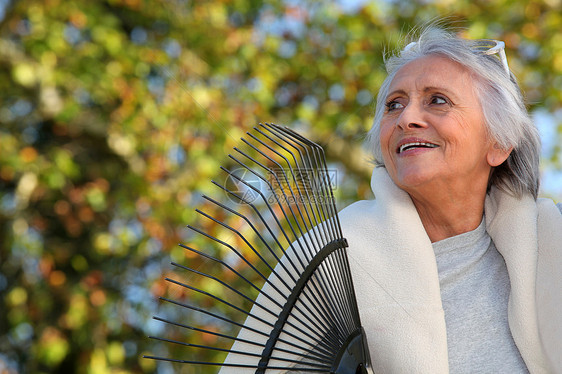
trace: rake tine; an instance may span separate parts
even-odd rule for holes
[[[272,315],[277,316],[277,314],[260,303],[258,303],[246,295],[235,289],[226,283],[216,277],[182,265],[172,262],[172,264],[180,268],[200,275],[214,280],[219,283],[226,288],[239,295],[253,304]],[[307,324],[299,318],[295,316],[295,319],[299,322],[304,326],[307,326]],[[193,288],[187,285],[186,287],[202,293],[206,293],[205,292]],[[287,322],[291,325],[296,328],[298,327],[293,324],[289,322]],[[318,335],[317,331],[311,330],[314,333]],[[328,332],[330,330],[324,326]],[[315,321],[308,320],[312,323]],[[306,319],[308,317],[305,315]],[[213,295],[210,296],[214,297]]]
[[[290,154],[294,157],[294,153],[293,153],[288,150],[281,144],[265,134],[261,131],[257,129],[258,132],[266,137],[272,141],[279,147],[285,149]],[[252,135],[250,134],[254,139],[270,149],[274,152],[279,153]],[[302,157],[300,158],[308,160],[309,158]],[[299,149],[297,147],[297,151],[301,154]],[[266,130],[272,132],[268,129],[270,128],[265,128]],[[290,165],[288,161],[286,162]],[[278,136],[277,134],[274,135]],[[289,143],[290,145],[290,142],[286,142]],[[291,145],[294,147],[292,144]]]
[[[254,225],[246,216],[241,214],[219,202],[207,196],[202,196],[207,200],[212,202],[231,213],[232,214],[237,216],[243,219],[247,225],[249,225],[254,233],[257,235],[261,242],[275,258],[275,259],[291,277],[293,282],[297,282],[293,275],[286,267],[284,262],[280,262],[280,259]]]
[[[220,302],[228,306],[233,309],[245,314],[271,327],[275,326],[270,322],[252,313],[248,312],[237,306],[217,296],[205,291],[178,281],[169,278],[165,278],[166,281],[173,283],[180,286],[197,292],[207,296]],[[308,333],[300,329],[300,332],[315,341],[315,339]],[[298,339],[304,342],[300,337]],[[310,330],[316,333],[314,330]],[[305,326],[307,324],[302,324]],[[274,315],[274,313],[270,313]]]
[[[233,232],[245,242],[250,248],[260,259],[269,269],[270,271],[274,272],[274,268],[248,241],[240,232],[229,225],[221,221],[214,218],[196,208],[196,212],[201,214],[207,218],[213,221],[229,230]],[[291,288],[283,280],[282,281],[287,288]]]
[[[330,312],[326,312],[325,308],[321,313],[324,317],[326,317],[326,313],[330,314]],[[318,310],[318,305],[314,303],[313,302],[313,307]],[[329,329],[324,330],[327,331],[328,334],[332,334],[332,331]],[[301,312],[307,319],[308,317],[309,316],[305,313],[302,313],[302,310]],[[307,304],[305,307],[311,312]],[[318,319],[316,320],[319,321],[322,325],[322,321]],[[312,313],[313,316],[316,316],[316,314]],[[314,293],[313,295],[316,297]],[[244,182],[243,179],[242,182]],[[298,309],[299,311],[301,310],[299,309]],[[252,187],[254,186],[249,186]]]
[[[311,147],[317,151],[317,158],[319,170],[327,170],[325,159],[325,154],[323,148],[292,130],[284,126],[283,131],[290,134],[301,142]],[[331,189],[327,189],[331,197],[330,201],[333,203],[330,206],[332,214],[332,217],[337,217],[337,211],[334,203],[335,201]],[[335,219],[334,222],[338,229],[338,236],[343,237],[339,220]],[[277,127],[276,130],[281,131],[281,128]]]
[[[252,282],[245,277],[225,262],[214,257],[204,253],[185,245],[180,244],[181,247],[197,254],[201,256],[209,259],[227,268],[241,279],[245,281],[246,283],[266,297],[272,302],[276,304],[278,307],[282,308],[282,305],[278,303],[275,299],[258,287]]]
[[[325,159],[323,150],[319,145],[299,136],[298,134],[287,128],[276,128],[266,123],[267,127],[262,126],[297,150],[307,169],[312,170],[327,170],[326,165],[321,161]],[[331,202],[331,204],[321,204],[322,207],[326,206],[330,212],[327,216],[323,214],[323,218],[332,222],[337,213],[333,203],[335,200],[333,196],[329,181],[326,181],[326,174],[320,173],[321,180],[324,183],[319,183],[324,199],[320,199],[320,201]],[[307,158],[303,156],[303,150],[307,154]],[[312,156],[308,154],[310,149]],[[341,233],[339,233],[338,237],[342,237]],[[293,142],[299,145],[298,148]],[[279,146],[284,147],[281,143]],[[329,188],[325,188],[326,184]],[[314,192],[316,189],[312,189]],[[326,198],[328,195],[330,198]]]
[[[250,156],[241,151],[235,147],[235,150],[263,168],[268,172],[273,175],[277,183],[280,187],[284,184],[279,179],[276,173],[273,172],[273,170],[265,166],[261,163]],[[242,139],[244,143],[259,153],[268,160],[274,163],[278,168],[278,170],[283,171],[282,165],[277,162],[260,150],[255,146],[244,139]],[[307,230],[306,227],[304,231],[300,224],[298,219],[290,204],[286,204],[296,222],[300,234],[296,234],[293,230],[293,233],[296,237],[303,236]],[[291,185],[285,173],[283,172],[283,175],[288,188],[287,189],[290,193],[292,198],[295,199],[292,201],[297,201],[297,200],[291,187]],[[279,188],[283,194],[284,201],[290,201],[283,188]],[[247,134],[259,143],[259,139],[255,138],[252,134]],[[264,143],[260,142],[265,146],[272,150],[273,152],[277,152]],[[300,210],[298,204],[295,204],[297,209],[300,214]]]
[[[171,362],[186,364],[202,365],[219,366],[229,367],[246,368],[253,368],[257,369],[259,365],[239,364],[234,364],[214,362],[184,360],[168,358],[145,355],[144,358],[157,360]],[[330,366],[326,366],[325,368],[299,368],[298,370],[302,372],[315,372],[326,373]],[[289,366],[270,366],[269,369],[276,370],[291,370],[295,368]]]
[[[293,180],[298,191],[298,197],[303,195],[299,186],[298,179],[293,169],[289,160],[279,152],[253,135],[249,134],[250,137],[278,155],[279,157],[283,158],[287,165]],[[305,231],[308,232],[314,227],[314,223],[311,222],[310,213],[307,208],[307,204],[303,204],[304,209],[308,219],[311,225],[307,225],[305,218],[301,211],[300,212],[299,204],[295,204],[298,210],[303,222]],[[290,154],[295,161],[295,155],[286,148],[268,136],[258,129],[255,129],[262,135],[276,144]],[[284,176],[292,196],[295,201],[302,201],[302,199],[297,198],[294,194],[293,190],[290,186],[291,184],[287,177],[285,172],[283,172],[283,176]],[[318,242],[322,243],[326,243],[330,240],[325,238],[323,240],[318,240],[318,236],[317,238]],[[304,188],[305,191],[308,195],[308,188]],[[302,236],[303,233],[299,225],[299,227]],[[317,234],[317,230],[313,230],[314,233]]]
[[[246,168],[259,177],[262,178],[261,175],[248,167],[237,159],[232,156],[229,157],[233,158],[236,161],[242,166]],[[242,154],[258,164],[267,170],[271,170],[260,163],[254,159],[239,151]],[[261,195],[261,191],[258,191],[255,187],[245,183],[245,181],[241,180],[240,181],[245,184],[249,187],[253,189],[258,193]],[[270,183],[265,180],[263,180],[267,183]],[[328,329],[329,333],[332,331]],[[305,241],[305,244],[306,242],[308,247],[308,243]],[[309,258],[307,258],[307,261],[309,261]],[[285,213],[284,211],[283,209],[283,213]],[[287,218],[286,214],[285,217]],[[266,157],[268,156],[263,156]],[[294,212],[293,215],[294,217]]]
[[[226,363],[205,360],[168,358],[146,355],[151,359],[195,365],[222,366],[228,368],[245,368],[261,374],[268,370],[279,370],[305,372],[335,372],[351,343],[355,348],[364,341],[346,250],[347,243],[343,236],[337,213],[332,185],[322,147],[288,128],[261,122],[242,139],[243,148],[234,147],[234,155],[227,155],[237,169],[220,168],[228,178],[224,184],[212,181],[231,201],[243,205],[235,207],[208,196],[202,196],[216,210],[196,209],[199,216],[213,228],[212,233],[191,225],[186,226],[204,239],[214,242],[217,248],[228,256],[223,259],[185,245],[180,246],[225,274],[225,279],[217,273],[173,262],[173,267],[189,272],[189,282],[165,278],[168,283],[196,293],[225,311],[225,315],[169,297],[160,297],[162,301],[186,310],[189,316],[201,314],[202,322],[240,331],[237,336],[160,317],[153,318],[172,327],[215,337],[217,344],[183,341],[179,338],[150,337],[158,341],[187,349],[203,350],[210,354],[229,353]],[[234,343],[230,349],[222,345],[226,340]]]
[[[241,179],[237,176],[233,174],[230,175],[260,195],[260,196],[266,204],[268,209],[275,221],[278,227],[287,241],[290,245],[292,250],[296,254],[302,268],[306,267],[302,259],[298,255],[299,252],[295,250],[292,243],[297,242],[298,237],[293,227],[290,226],[291,230],[293,234],[293,239],[289,238],[277,216],[273,211],[271,205],[267,203],[267,200],[263,193],[253,186],[252,186],[245,181]],[[278,198],[276,196],[276,200],[283,214],[283,219],[289,219]],[[240,164],[240,165],[245,166],[238,160],[234,156],[229,155],[229,157]],[[253,173],[260,178],[263,179],[263,177],[251,169],[248,168],[249,171]],[[309,261],[308,257],[305,261]],[[299,243],[301,246],[303,245]]]
[[[192,306],[188,304],[183,303],[163,297],[160,298],[160,299],[191,310],[197,311],[218,319],[235,325],[259,334],[263,336],[267,336],[269,335],[259,330],[237,322],[230,319],[208,311],[204,309]],[[320,351],[318,354],[322,353],[329,358],[330,352],[312,345],[313,344],[294,334],[289,332],[285,332],[293,338],[307,345],[312,346]],[[284,339],[278,339],[286,344],[293,346],[299,349],[304,349],[305,347]],[[271,325],[269,322],[265,322],[266,324]]]
[[[232,340],[239,341],[244,343],[262,347],[265,347],[265,344],[250,340],[219,333],[212,331],[191,326],[172,321],[159,317],[154,316],[154,319],[159,321],[179,327],[207,334],[229,339]],[[328,356],[324,356],[310,350],[306,352],[314,355],[306,355],[305,357],[309,359],[321,362],[326,362]],[[277,348],[278,351],[289,354],[295,354],[295,351],[291,351],[287,349],[281,348]],[[153,339],[159,339],[155,337],[151,336],[149,337]],[[229,320],[232,324],[234,322]]]
[[[176,284],[179,286],[195,291],[207,296],[220,302],[232,308],[253,318],[258,321],[273,328],[274,324],[260,317],[253,313],[248,312],[225,300],[208,292],[199,289],[195,287],[190,286],[186,284],[169,278],[164,278],[169,282]],[[289,332],[285,332],[290,336],[304,343],[311,344],[299,336]],[[317,341],[311,335],[301,330],[299,332],[305,335],[314,341]],[[177,303],[179,305],[185,306],[185,305]],[[165,299],[169,302],[171,300]]]
[[[231,175],[234,177],[239,180],[250,188],[254,189],[256,192],[262,196],[263,196],[262,192],[257,190],[255,187],[248,184],[245,181],[234,175]],[[328,333],[330,334],[332,333],[330,329],[327,329]],[[308,315],[303,313],[304,317]],[[260,175],[256,173],[256,175],[261,177]],[[308,309],[308,305],[304,306]],[[241,165],[246,166],[241,163],[239,164]],[[324,309],[324,316],[326,312]],[[319,320],[320,324],[321,323],[323,322]],[[314,307],[317,309],[317,306]],[[265,198],[264,196],[264,200],[266,200]],[[252,204],[250,203],[250,205],[254,205]],[[314,305],[316,305],[315,303]],[[315,315],[314,313],[313,315]],[[309,311],[310,313],[310,310]]]
[[[253,210],[260,219],[260,220],[265,226],[268,232],[271,236],[284,255],[286,255],[286,251],[284,246],[280,243],[276,236],[272,231],[271,227],[267,224],[263,216],[257,207],[253,203],[248,201],[242,197],[230,190],[221,185],[216,182],[212,181],[213,185],[214,184],[229,194],[244,201],[244,203],[252,207]],[[290,256],[285,256],[290,263],[297,274],[300,273]],[[269,210],[273,217],[277,218],[269,205],[268,206]],[[260,192],[260,196],[264,199],[266,198]],[[292,242],[289,241],[291,248],[294,250],[292,246]],[[302,269],[305,265],[301,262]],[[230,175],[237,179],[233,174],[228,174]],[[226,169],[222,169],[226,172],[229,173]],[[285,235],[286,239],[288,240],[283,230],[282,231]],[[275,221],[280,225],[279,221]]]
[[[227,334],[217,333],[217,332],[204,329],[168,320],[160,317],[155,316],[152,318],[158,321],[172,325],[186,329],[223,338],[240,341],[244,343],[258,346],[263,347],[266,346],[258,342],[237,337],[228,335]],[[151,336],[150,336],[150,338],[156,338]]]
[[[226,304],[230,304],[229,303],[203,291],[176,281],[166,278],[166,280],[177,284],[193,290],[202,293],[219,300],[220,301]],[[186,248],[195,252],[200,253],[200,252],[188,247],[182,245],[182,247]],[[212,258],[212,256],[207,255],[204,257],[211,258],[216,261],[221,262],[221,261],[214,258]],[[242,311],[244,314],[245,312],[234,306],[230,306],[237,310]],[[184,305],[181,306],[189,307],[190,309],[194,309],[194,308]],[[269,323],[260,319],[260,321],[265,323]],[[172,302],[174,302],[170,300],[166,299],[165,300]],[[304,326],[306,326],[307,325],[302,322]],[[194,310],[199,310],[200,312],[199,308]],[[256,288],[255,285],[251,284]],[[270,298],[270,300],[272,300],[273,301],[274,300]],[[225,266],[227,265],[223,263]],[[250,283],[252,282],[246,281]],[[278,306],[280,306],[279,303]]]
[[[233,252],[253,270],[258,275],[267,282],[267,277],[261,272],[245,257],[235,248],[229,244],[211,235],[206,233],[199,229],[190,225],[187,226],[187,227],[200,234],[224,246],[228,248]],[[284,295],[276,286],[272,284],[274,288],[279,294]]]
[[[251,299],[250,297],[243,293],[239,291],[225,282],[216,277],[211,275],[176,263],[172,261],[172,265],[176,266],[190,272],[192,272],[205,277],[213,280],[219,283],[224,287],[237,294],[253,304],[259,306],[263,310],[273,315],[277,315],[274,312],[256,301]]]
[[[166,342],[172,343],[189,347],[206,349],[223,352],[229,352],[247,356],[255,357],[259,357],[262,355],[249,352],[240,351],[236,350],[231,350],[210,346],[181,342],[176,340],[157,337],[151,337],[150,338]],[[297,363],[301,362],[296,360],[280,357],[271,357],[274,359],[281,361],[289,362],[293,363]],[[320,368],[329,369],[330,367],[328,364],[331,362],[323,360],[324,365],[320,364],[311,364],[314,366]]]
[[[262,126],[272,133],[274,133],[281,139],[285,141],[294,148],[297,148],[293,143],[299,144],[300,149],[308,153],[309,150],[315,156],[311,157],[302,157],[302,160],[314,160],[312,167],[316,170],[327,170],[325,162],[325,156],[323,148],[317,144],[301,136],[301,135],[286,127],[274,127],[270,124],[265,124],[268,126]],[[332,215],[338,214],[333,203],[335,199],[330,199],[331,204],[329,204]],[[331,196],[331,189],[327,189]],[[325,185],[330,185],[330,183],[326,183]]]

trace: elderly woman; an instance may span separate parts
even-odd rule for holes
[[[371,178],[375,200],[356,202],[339,213],[343,232],[349,243],[348,252],[361,320],[366,332],[374,373],[562,373],[562,208],[545,199],[537,199],[540,143],[538,133],[527,113],[519,87],[509,70],[501,42],[463,40],[441,30],[429,28],[397,55],[387,60],[388,75],[379,92],[374,123],[369,138],[377,165]],[[231,367],[222,372],[233,372]]]
[[[349,255],[362,322],[367,335],[374,371],[381,373],[562,373],[562,207],[546,199],[538,199],[540,141],[538,134],[527,113],[520,90],[507,65],[501,42],[462,40],[441,30],[429,29],[397,55],[386,61],[388,75],[379,92],[374,123],[369,136],[377,164],[371,182],[376,199],[354,203],[340,213],[344,232],[349,242]]]

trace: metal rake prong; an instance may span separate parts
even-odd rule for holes
[[[272,256],[274,256],[275,260],[279,263],[280,259],[273,249],[264,238],[256,227],[248,218],[248,217],[240,213],[209,197],[205,195],[202,197],[227,211],[232,214],[237,216],[243,220],[252,230],[256,236],[260,239],[260,243],[264,245]],[[288,273],[292,278],[293,276],[288,270],[283,263],[282,266]],[[292,279],[293,281],[297,281],[293,278]]]
[[[299,204],[295,204],[304,226],[304,232],[309,232],[318,222],[312,222],[309,209],[307,209],[309,204],[304,203],[305,201],[310,201],[309,190],[311,189],[305,186],[304,190],[304,194],[300,187],[300,183],[299,183],[303,176],[305,181],[311,179],[309,175],[310,171],[305,169],[304,172],[295,172],[293,165],[291,165],[291,161],[270,145],[259,139],[252,134],[248,135],[257,142],[282,158],[285,163],[297,190],[297,194],[295,196],[295,192],[291,186],[291,182],[284,171],[284,169],[278,164],[283,172],[283,176],[287,185],[292,198],[296,201],[303,202],[304,213],[300,210]],[[256,128],[257,132],[270,141],[274,143],[274,145],[288,153],[292,158],[296,166],[298,166],[298,161],[294,153],[275,140],[260,130]],[[329,238],[324,237],[322,242],[326,243],[329,242]],[[303,234],[303,229],[298,225],[302,236]],[[306,194],[306,198],[304,200],[302,195]],[[282,183],[277,178],[278,184]]]
[[[283,145],[277,142],[273,139],[258,129],[256,130],[263,135],[268,139],[274,141],[277,146],[281,148],[286,149]],[[261,144],[269,149],[271,149],[271,151],[276,153],[278,154],[280,153],[276,151],[270,147],[262,141],[261,141],[254,136],[250,134],[250,136]],[[291,152],[287,150],[289,154],[290,154],[294,157],[295,157],[294,153]],[[299,154],[301,154],[302,155],[301,151],[299,149]],[[291,164],[285,159],[289,165]]]
[[[316,298],[316,303],[312,302],[312,305],[316,310],[317,308],[317,312],[320,312],[321,316],[327,316],[325,315],[330,313],[326,309],[322,308],[322,304],[318,302],[318,300],[315,294],[313,294],[313,297]],[[332,335],[332,333],[328,328],[327,333],[327,334]],[[245,180],[240,179],[241,182],[246,184]],[[260,191],[255,190],[261,195],[262,194],[261,191]],[[255,188],[254,186],[248,185],[251,188]],[[232,176],[238,179],[240,177],[234,176]],[[308,314],[301,312],[305,316]],[[306,261],[308,262],[309,260],[307,257]],[[268,208],[272,208],[269,205],[268,206]],[[312,315],[317,315],[314,313],[312,313]],[[320,304],[320,310],[318,309]],[[309,313],[312,312],[309,309]],[[273,217],[277,220],[275,216]],[[322,323],[320,319],[319,321],[321,323]],[[308,308],[308,305],[305,306]],[[254,205],[252,204],[250,203],[250,205]],[[301,262],[302,264],[302,259]]]
[[[333,372],[340,365],[336,358],[345,356],[348,343],[355,342],[361,328],[345,247],[347,243],[341,233],[332,187],[322,147],[288,128],[266,123],[257,126],[242,139],[242,147],[235,147],[229,158],[237,169],[221,168],[228,176],[224,184],[212,181],[237,207],[207,196],[202,197],[217,210],[196,209],[197,213],[219,233],[188,225],[189,229],[203,237],[197,238],[214,242],[220,251],[226,250],[236,261],[225,260],[186,245],[180,245],[205,261],[210,260],[205,266],[217,265],[221,271],[228,271],[229,280],[221,278],[217,273],[173,262],[174,267],[190,272],[189,283],[165,277],[167,282],[201,295],[225,311],[226,315],[167,297],[160,297],[163,301],[202,315],[200,320],[241,329],[238,337],[162,318],[157,319],[167,324],[222,338],[218,343],[235,342],[231,348],[182,341],[177,338],[153,338],[179,347],[225,353],[256,360],[254,364],[236,361],[236,357],[223,364],[209,360],[180,360],[149,356],[150,358],[182,363],[255,369],[256,374],[272,369],[305,372]],[[239,288],[240,281],[249,291]],[[251,344],[241,349],[237,344]],[[246,324],[239,320],[242,316],[247,319]]]
[[[267,266],[270,271],[274,272],[274,267],[264,258],[262,254],[258,252],[254,246],[250,243],[248,241],[238,230],[220,220],[217,219],[198,209],[195,210],[202,215],[232,232],[244,241],[256,256]],[[288,286],[285,281],[285,285]]]
[[[242,183],[251,189],[259,195],[260,195],[272,217],[275,221],[276,227],[280,229],[280,231],[287,242],[289,246],[294,252],[293,244],[298,238],[298,237],[293,227],[290,226],[293,237],[291,240],[284,229],[282,224],[277,216],[273,210],[271,205],[268,203],[267,199],[262,192],[239,177],[233,174],[229,174],[234,178]],[[251,172],[255,175],[264,180],[262,176],[246,166],[233,156],[229,154],[229,157],[241,165],[247,168]],[[284,219],[289,219],[289,218],[286,212],[283,208],[282,205],[278,199],[276,199],[278,204],[280,208]],[[300,263],[302,269],[306,265],[301,257],[296,256]],[[261,216],[254,204],[248,203],[253,207],[257,213]],[[227,170],[221,167],[224,171],[228,172]],[[281,246],[283,248],[283,252],[285,255],[285,249]]]
[[[176,263],[172,261],[172,265],[176,266],[182,269],[202,276],[213,280],[219,283],[224,287],[237,294],[246,300],[253,304],[258,306],[270,314],[275,315],[273,311],[268,308],[264,307],[262,304],[258,303],[250,297],[236,289],[227,283],[214,276]]]
[[[215,332],[215,331],[208,330],[176,322],[168,320],[167,319],[156,316],[152,318],[161,322],[183,328],[185,329],[194,331],[227,339],[240,341],[240,342],[257,346],[264,347],[265,345],[258,342],[237,337]]]
[[[265,292],[252,282],[245,277],[231,266],[225,262],[221,260],[183,244],[180,244],[181,247],[213,261],[228,269],[233,273],[239,278],[243,280],[250,286],[266,297],[272,302],[276,304],[279,308],[283,306],[277,302],[272,296]]]
[[[248,167],[236,158],[234,156],[230,155],[231,158],[235,160],[242,166],[246,168],[256,175],[257,176],[263,178],[263,177],[256,172],[250,168]],[[245,184],[250,188],[254,189],[257,193],[263,196],[261,191],[258,191],[255,187],[248,184],[243,180],[238,177],[233,175],[235,178],[240,180],[240,182]],[[328,312],[325,309],[320,313],[325,316]],[[318,303],[313,303],[314,306],[317,310],[318,306]],[[245,153],[240,151],[239,150],[240,153],[245,155]],[[328,334],[332,334],[331,333],[328,329]],[[268,169],[262,165],[264,169]],[[305,261],[309,261],[308,257]],[[259,163],[258,161],[255,162]],[[268,183],[267,180],[266,183]]]
[[[186,226],[196,232],[228,248],[234,253],[245,263],[258,275],[267,282],[267,277],[261,272],[244,256],[235,248],[231,245],[211,235],[206,233],[200,229],[197,228],[190,225]],[[276,291],[283,295],[283,293],[275,286]]]
[[[310,166],[317,170],[327,170],[327,166],[325,160],[324,148],[304,137],[287,127],[272,126],[268,123],[267,130],[276,135],[288,144],[296,149],[307,152],[311,150],[312,156],[302,157],[303,160],[310,160]],[[331,211],[331,215],[336,215],[337,211],[334,202],[336,201],[332,198],[329,205]],[[333,198],[333,195],[330,188],[326,190]],[[328,183],[324,184],[329,186],[330,184],[328,179]],[[325,177],[324,180],[326,182]]]
[[[244,152],[239,150],[240,149],[235,148],[238,152],[249,159],[253,161],[264,169],[270,171],[271,169],[261,163],[254,158],[249,156]],[[259,177],[261,177],[259,174],[236,158],[234,156],[230,155],[231,158],[238,162],[240,166],[242,166],[246,168]],[[309,246],[308,242],[305,237],[305,240],[300,240],[303,241]],[[265,157],[269,157],[262,152],[259,152]],[[288,218],[284,210],[283,211],[285,218]],[[307,262],[311,259],[307,257],[306,260]],[[276,162],[276,165],[280,166],[280,164]],[[250,188],[254,188],[253,186],[249,186]],[[324,309],[324,316],[326,312]],[[246,144],[250,144],[247,142],[246,140]],[[257,192],[261,194],[261,192],[257,191]],[[255,147],[253,148],[257,150]],[[267,159],[271,160],[271,158]],[[244,181],[241,182],[244,183]],[[331,334],[331,332],[328,333]],[[286,199],[286,194],[285,197]],[[293,215],[294,217],[294,212]]]
[[[306,251],[295,251],[292,244],[296,242],[302,249],[304,249],[302,241],[297,241],[299,234],[292,225],[288,225],[292,234],[292,238],[289,238],[278,218],[273,211],[271,206],[268,202],[263,193],[233,174],[232,176],[236,179],[243,183],[260,195],[268,208],[286,240],[293,251],[293,252],[297,254],[297,259],[301,265],[301,269],[304,268],[304,264],[312,258],[313,254],[310,249],[309,243],[305,240]],[[278,206],[282,213],[282,219],[289,221],[291,216],[296,217],[289,204],[283,204],[283,201],[288,201],[286,194],[283,191],[283,199],[281,199],[274,193],[273,195]],[[262,180],[273,190],[270,182],[259,173],[252,168],[249,167],[233,155],[229,155],[230,158],[236,162],[242,167],[249,171],[254,175]],[[235,147],[235,150],[245,157],[257,164],[267,171],[274,175],[279,184],[279,181],[272,171],[254,158],[241,151]],[[301,227],[297,225],[299,232],[303,235]],[[290,210],[291,214],[288,214],[284,206],[285,206]],[[304,259],[298,254],[302,254],[306,255]]]
[[[322,188],[319,195],[317,190],[316,185],[325,187],[326,184],[325,175],[320,175],[322,183],[317,183],[318,179],[313,175],[315,170],[323,170],[318,168],[317,156],[315,154],[317,148],[322,149],[313,142],[314,147],[307,147],[293,137],[277,128],[261,126],[272,135],[269,136],[259,129],[255,129],[261,134],[269,139],[278,147],[283,149],[293,156],[295,164],[299,165],[299,160],[308,176],[307,179],[315,183],[306,189],[308,203],[314,200],[315,204],[307,204],[313,212],[312,216],[314,219],[313,232],[318,232],[326,238],[335,238],[334,230],[320,230],[320,228],[325,229],[325,226],[318,226],[322,222],[328,220],[335,214],[335,209],[328,209],[328,211],[323,211],[326,204],[321,202],[329,201],[333,202],[333,195],[326,193],[326,188]],[[289,146],[293,148],[295,152],[288,150]],[[277,137],[279,141],[275,140],[270,136]],[[294,156],[296,151],[300,157]],[[281,141],[287,144],[287,147],[282,144]],[[314,195],[310,196],[309,191]]]
[[[295,148],[303,160],[309,160],[310,162],[310,157],[302,157],[302,151],[298,148],[288,140],[286,134],[279,135],[280,129],[276,128],[270,126],[266,127],[260,124],[265,130],[270,132],[274,136],[281,138],[282,135],[286,136],[283,139],[286,143]],[[258,129],[255,129],[260,133],[276,144],[280,148],[286,149],[288,153],[295,157],[294,153],[289,151],[284,145],[278,142]],[[311,142],[310,141],[308,145],[312,144],[314,146],[313,148],[322,152],[322,148]],[[316,164],[311,167],[316,168]],[[324,183],[324,187],[325,185],[328,183]],[[334,201],[331,198],[330,201]],[[261,143],[265,145],[262,141]],[[335,209],[332,211],[335,212]],[[255,137],[252,138],[256,139]],[[307,151],[307,149],[304,150]],[[326,216],[323,217],[326,218]],[[296,158],[295,161],[296,163]]]
[[[273,232],[271,227],[267,223],[264,217],[254,203],[246,200],[245,203],[250,206],[259,219],[264,225],[264,226],[273,239],[276,244],[280,250],[285,256],[286,250],[284,246],[280,243],[277,237]],[[260,191],[255,190],[262,198],[266,203],[267,209],[276,223],[288,244],[288,246],[292,248],[293,242],[290,240],[282,226],[281,223],[270,205],[268,204],[266,199]],[[292,271],[296,274],[299,274],[299,269],[290,257],[288,257],[289,262],[292,267]],[[222,189],[226,192],[234,196],[238,196],[237,194],[225,187],[215,182],[212,182],[217,186]],[[251,188],[255,188],[249,185],[243,180],[232,174],[229,175],[247,185]],[[301,257],[296,257],[299,261],[301,268],[304,268],[304,263]],[[229,173],[228,170],[221,167],[225,172]]]
[[[272,174],[276,181],[279,187],[286,185],[292,199],[298,202],[299,199],[291,186],[291,182],[287,176],[284,165],[276,161],[252,144],[244,139],[243,141],[249,146],[271,162],[275,164],[283,177],[284,181],[279,180],[276,172],[268,168],[258,161],[237,149],[237,151],[253,161]],[[292,181],[295,182],[295,186],[299,189],[299,184],[289,160],[283,155],[269,145],[259,139],[252,134],[248,134],[252,139],[268,149],[282,159],[286,166],[289,170],[292,177]],[[297,227],[301,236],[311,228],[306,224],[298,203],[294,205],[298,212],[294,212],[290,204],[287,204],[291,212],[297,223]],[[283,198],[288,202],[289,196],[285,193],[285,189],[280,188],[283,194]],[[302,227],[299,222],[299,218],[304,223],[305,227]],[[294,158],[293,154],[290,155]],[[257,128],[256,131],[260,131]]]
[[[188,285],[178,281],[166,278],[166,280],[173,283],[191,290],[201,293],[210,297],[238,311],[246,314],[258,320],[263,323],[273,326],[269,322],[258,317],[254,314],[252,314],[214,295],[194,287]],[[314,341],[315,340],[308,332],[300,331],[305,335],[309,337]],[[200,310],[193,307],[182,304],[182,306],[187,307],[191,309]],[[227,244],[226,245],[239,255],[239,252],[237,251]],[[199,229],[188,226],[194,230],[201,233]],[[225,243],[215,238],[213,239],[222,244]],[[309,326],[300,319],[299,319],[304,326]],[[203,235],[213,238],[213,237],[203,232]],[[314,326],[316,323],[309,319],[309,320]],[[164,298],[165,301],[173,302],[172,300],[166,299]],[[309,317],[305,312],[303,314],[301,310],[302,315]],[[270,278],[265,280],[271,284]],[[294,334],[289,334],[294,337]],[[262,289],[260,292],[263,293]],[[311,314],[314,316],[316,314]],[[260,275],[262,274],[258,272]],[[310,330],[314,332],[314,330]]]
[[[277,316],[277,314],[271,310],[253,300],[246,295],[235,289],[229,285],[217,278],[213,276],[185,266],[172,262],[172,264],[178,267],[183,269],[200,275],[214,280],[218,282],[223,286],[228,289],[261,308],[263,310],[274,316]],[[224,304],[229,306],[234,309],[242,312],[248,314],[246,311],[242,310],[238,307],[227,302],[223,299],[217,297],[204,291],[180,282],[167,278],[165,280],[208,296],[217,300]],[[308,325],[300,318],[296,317],[297,321],[304,326]],[[319,327],[315,322],[309,319],[309,323],[310,322]],[[297,328],[294,324],[290,324],[294,327]],[[267,322],[259,320],[262,322],[267,323]],[[310,330],[314,332],[314,330]]]
[[[273,134],[293,148],[298,152],[306,167],[312,170],[326,171],[328,170],[325,163],[325,157],[323,148],[311,141],[301,136],[297,133],[286,127],[274,127],[267,123],[268,127],[261,125],[268,131]],[[327,207],[329,211],[327,214],[322,214],[323,218],[326,219],[337,215],[337,211],[335,207],[333,194],[331,189],[329,178],[326,181],[326,175],[321,175],[323,183],[319,184],[324,197],[323,201],[329,202],[329,204],[322,204],[322,207]],[[277,143],[280,147],[284,147],[281,143]],[[341,230],[337,233],[341,236]],[[302,154],[305,153],[306,157]]]
[[[269,335],[260,330],[249,326],[246,324],[242,324],[204,309],[170,299],[169,298],[161,297],[160,299],[179,306],[199,312],[200,312],[225,322],[233,324],[242,328],[247,329],[255,333],[257,333],[263,336],[267,336]],[[299,345],[291,341],[284,339],[279,339],[279,341],[294,347],[300,350],[306,350],[306,345],[313,346],[311,342],[306,340],[303,338],[292,333],[287,332],[285,333],[298,341],[305,344],[305,346]],[[320,352],[309,352],[314,353],[328,355],[329,358],[329,351],[322,349],[318,348],[318,346],[314,346]],[[268,322],[263,322],[269,325],[272,325]]]

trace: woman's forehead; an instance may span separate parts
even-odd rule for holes
[[[389,87],[389,94],[396,90],[427,90],[428,87],[441,88],[454,92],[459,91],[464,91],[473,87],[473,79],[468,69],[460,64],[443,56],[435,55],[431,55],[422,57],[408,63],[398,70]]]

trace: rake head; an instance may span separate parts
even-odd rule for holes
[[[224,169],[224,183],[213,182],[223,192],[224,202],[204,195],[206,209],[195,209],[208,222],[200,227],[188,226],[194,235],[197,246],[180,244],[186,251],[188,264],[172,263],[188,280],[166,279],[175,289],[175,296],[160,298],[173,307],[172,317],[153,317],[171,327],[171,337],[150,337],[185,349],[179,357],[144,356],[148,358],[182,363],[194,367],[222,367],[226,373],[266,372],[371,373],[366,339],[360,321],[346,251],[347,243],[341,231],[332,190],[332,182],[321,147],[287,128],[265,123],[254,128],[230,157],[233,167]],[[190,338],[198,343],[186,342]]]

